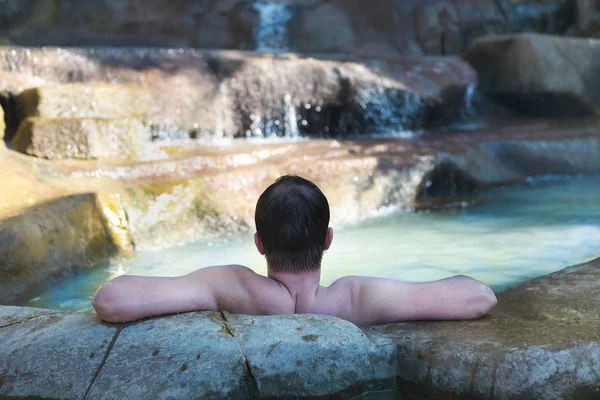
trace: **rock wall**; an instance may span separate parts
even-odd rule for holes
[[[473,40],[483,35],[520,32],[563,33],[568,30],[574,33],[596,32],[592,2],[580,0],[348,0],[255,0],[206,0],[202,1],[184,0],[166,2],[159,0],[138,1],[132,0],[95,0],[82,2],[77,0],[2,0],[0,42],[25,45],[94,46],[102,45],[184,47],[254,50],[259,46],[260,30],[269,29],[269,13],[260,14],[260,3],[284,3],[289,17],[283,19],[280,47],[300,52],[335,53],[347,53],[364,56],[389,58],[404,55],[421,55],[458,54]]]

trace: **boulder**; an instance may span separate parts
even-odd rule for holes
[[[138,159],[144,157],[144,145],[150,141],[150,133],[139,120],[131,119],[75,118],[65,118],[49,119],[37,117],[29,117],[21,123],[19,130],[12,142],[14,149],[37,157],[57,160],[69,158],[80,159],[96,159],[103,158],[126,159]]]
[[[134,117],[145,118],[148,113],[151,99],[149,93],[141,88],[127,85],[107,84],[86,84],[57,85],[32,88],[22,92],[17,99],[17,109],[21,119],[28,117],[57,118],[129,118]]]
[[[600,84],[596,75],[596,67],[600,59],[600,40],[567,38],[541,35],[509,35],[481,39],[472,44],[463,57],[472,64],[479,74],[479,89],[512,108],[526,115],[541,116],[584,116],[597,114],[600,109]]]
[[[5,218],[0,221],[0,301],[4,304],[12,304],[31,294],[31,290],[55,282],[56,279],[71,275],[79,269],[92,267],[99,261],[116,253],[117,249],[111,236],[100,204],[92,193],[63,198],[53,202],[28,208],[13,217]]]

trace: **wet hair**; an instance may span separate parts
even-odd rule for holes
[[[328,201],[319,188],[313,183],[303,178],[292,175],[279,177],[275,183],[268,187],[260,197],[256,206],[255,217],[256,228],[263,245],[268,266],[271,271],[282,273],[299,274],[318,270],[321,265],[330,217],[330,211]]]

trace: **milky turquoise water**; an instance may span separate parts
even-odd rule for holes
[[[344,275],[366,275],[392,278],[409,281],[423,281],[443,278],[457,274],[466,274],[485,282],[498,291],[532,278],[600,257],[600,177],[537,180],[527,185],[495,189],[478,195],[481,204],[466,209],[426,212],[397,211],[353,224],[334,228],[335,234],[332,248],[325,254],[322,271],[322,282],[327,284]],[[25,305],[75,311],[88,312],[94,291],[104,282],[121,274],[173,276],[187,273],[201,267],[226,264],[244,264],[261,273],[267,272],[264,259],[255,251],[251,235],[245,235],[218,242],[199,242],[157,251],[139,253],[132,258],[112,260],[94,270],[80,273],[68,281],[56,286],[30,301]]]

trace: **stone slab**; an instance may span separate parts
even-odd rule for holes
[[[81,84],[74,83],[66,85],[55,85],[31,88],[24,91],[17,97],[17,109],[20,119],[28,117],[57,118],[129,118],[136,117],[145,118],[148,113],[151,100],[149,92],[142,88],[131,85],[89,83]]]
[[[56,314],[59,312],[51,310],[35,308],[11,306],[0,306],[0,328],[20,323],[20,322],[51,314]]]
[[[145,321],[124,327],[120,333],[105,363],[89,393],[88,399],[145,399],[204,398],[208,399],[239,398],[246,398],[252,395],[252,389],[246,369],[245,361],[238,346],[222,323],[219,314],[190,313]]]
[[[0,397],[17,398],[78,399],[83,398],[116,332],[116,328],[103,325],[94,318],[59,313],[59,314],[41,316],[8,326],[0,329]],[[21,308],[25,315],[30,310]],[[3,314],[5,308],[0,306]]]
[[[394,376],[394,362],[387,356],[378,351],[360,329],[351,323],[329,316],[314,316],[296,315],[268,317],[233,316],[226,314],[227,325],[243,350],[257,387],[260,398],[323,396],[343,393],[344,396],[356,395],[368,390],[377,389],[386,384],[389,386]]]
[[[69,118],[47,119],[36,117],[30,117],[22,122],[12,143],[15,150],[42,158],[57,160],[64,159],[98,159],[102,158],[117,159],[138,159],[144,157],[145,144],[150,141],[150,133],[139,120],[134,119],[78,118]]]

